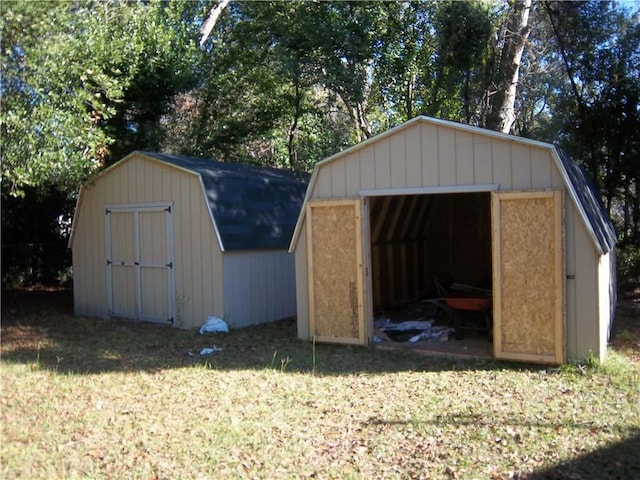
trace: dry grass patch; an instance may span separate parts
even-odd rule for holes
[[[2,439],[0,453],[2,478],[136,478],[144,479],[209,478],[462,478],[631,478],[640,476],[640,366],[634,362],[635,346],[612,352],[606,365],[589,364],[551,369],[489,361],[465,361],[419,356],[410,352],[312,344],[298,341],[292,321],[235,331],[227,335],[198,336],[196,332],[125,322],[71,317],[67,301],[52,298],[3,299],[2,327],[1,398]],[[203,358],[197,354],[201,347],[218,344],[224,351]],[[630,325],[638,325],[638,310],[630,310]]]

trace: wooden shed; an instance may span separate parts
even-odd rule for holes
[[[88,181],[80,188],[69,245],[72,249],[75,314],[105,317],[119,317],[171,324],[183,328],[201,326],[210,315],[222,318],[233,328],[270,321],[295,315],[295,271],[293,258],[287,251],[308,180],[291,171],[144,152],[134,152]]]
[[[580,167],[553,145],[427,117],[418,117],[316,164],[290,246],[296,260],[298,336],[303,339],[365,345],[372,341],[374,311],[431,295],[440,279],[467,285],[484,285],[491,291],[493,345],[486,350],[496,358],[555,364],[592,355],[604,360],[616,302],[615,267],[615,232],[594,187]]]

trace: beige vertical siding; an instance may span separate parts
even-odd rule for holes
[[[547,151],[536,149],[531,149],[531,188],[536,189],[542,189],[547,188],[551,185],[558,187],[562,185],[560,177],[557,182],[554,183],[552,173],[552,163],[546,160],[549,155]]]
[[[498,184],[500,191],[558,188],[566,188],[562,177],[547,147],[494,136],[442,124],[419,121],[363,146],[319,165],[309,199],[356,197],[364,190],[399,188],[440,187],[475,184]],[[597,252],[571,197],[566,194],[566,266],[568,275],[575,275],[575,279],[567,279],[567,353],[570,359],[585,357],[595,345],[600,345],[600,351],[592,353],[602,356],[605,343],[602,322],[598,323],[598,312],[605,309],[598,301],[598,283],[606,284],[602,267],[599,275]],[[298,226],[298,236],[295,240],[298,310],[298,331],[301,338],[308,337],[306,250],[306,231],[304,224]]]
[[[101,221],[104,224],[104,213],[99,215],[92,212],[98,212],[97,199],[94,194],[89,194],[92,185],[83,187],[76,210],[74,221],[75,234],[72,252],[74,299],[74,305],[75,313],[94,316],[107,317],[106,280],[106,272],[104,265],[106,261],[105,252],[105,242],[104,225],[100,227],[97,223]],[[91,242],[89,231],[103,232],[101,236],[96,236],[95,240]],[[105,271],[104,275],[91,274],[96,270]],[[101,256],[96,259],[97,252],[103,252]],[[83,225],[82,229],[77,227]]]
[[[562,177],[556,169],[548,149],[461,130],[446,126],[425,124],[421,122],[350,153],[319,166],[310,199],[334,198],[358,196],[360,191],[378,189],[468,185],[498,183],[500,190],[509,190],[562,187]]]
[[[97,184],[93,183],[83,187],[79,200],[74,220],[74,237],[72,253],[73,270],[74,306],[76,314],[83,315],[98,316],[104,318],[108,317],[107,304],[106,267],[106,259],[104,207],[100,205]]]
[[[510,147],[511,161],[512,169],[511,167],[512,174],[511,185],[513,190],[527,190],[532,188],[531,161],[530,157],[531,147],[524,145],[515,143],[511,143]]]
[[[418,186],[435,186],[439,185],[439,180],[440,176],[439,169],[439,155],[438,132],[438,128],[431,128],[420,123],[416,129],[422,138],[422,157],[419,157],[414,160],[422,164],[422,185]],[[408,130],[414,130],[413,128]]]
[[[604,359],[607,337],[601,334],[601,312],[601,308],[609,308],[609,302],[606,306],[601,306],[603,292],[599,292],[599,261],[599,255],[575,205],[568,200],[566,211],[566,226],[565,235],[566,239],[567,301],[567,351],[569,360],[582,360],[592,354],[597,358]]]
[[[465,185],[474,184],[476,180],[474,175],[475,169],[474,160],[473,135],[471,134],[459,132],[455,132],[455,147],[454,151],[456,171],[456,183],[459,185]]]
[[[574,236],[573,250],[575,269],[575,279],[569,279],[568,282],[575,282],[575,318],[568,317],[569,325],[573,324],[573,330],[575,334],[575,349],[572,356],[574,360],[584,359],[592,353],[597,357],[601,354],[597,350],[599,343],[599,311],[598,302],[599,298],[598,291],[598,253],[581,221],[575,221],[578,216],[574,215]]]
[[[327,198],[331,198],[333,195],[332,174],[331,169],[324,174],[317,177],[316,187],[318,194],[322,197]],[[340,167],[344,167],[344,163],[338,163],[334,166],[333,170],[339,171]]]
[[[346,187],[347,171],[345,162],[340,164],[341,165],[336,165],[336,168],[330,171],[331,178],[330,179],[330,191],[332,197],[344,197],[346,194]]]
[[[493,182],[498,183],[500,190],[508,191],[513,190],[512,179],[512,173],[511,152],[510,143],[502,141],[494,141],[492,138],[492,162]]]
[[[604,361],[608,336],[610,302],[608,282],[612,281],[608,265],[602,271],[602,262],[609,259],[609,254],[600,256],[575,206],[571,205],[572,217],[566,222],[573,233],[573,237],[567,241],[567,264],[572,265],[575,278],[567,280],[567,285],[574,284],[573,296],[568,292],[568,306],[574,307],[567,313],[568,331],[574,331],[574,345],[568,338],[570,358],[576,360],[582,360],[591,355]]]
[[[358,184],[362,183],[360,167],[360,156],[358,155],[353,158],[351,162],[345,162],[345,174],[344,178],[341,183],[343,189],[346,196],[346,185]]]
[[[409,129],[404,137],[404,142],[405,154],[408,159],[412,158],[416,159],[420,159],[422,154],[423,142],[421,135],[422,128],[416,129]],[[422,185],[423,175],[423,162],[419,161],[407,161],[404,169],[406,173],[406,185],[409,187],[418,187]]]
[[[299,241],[294,252],[295,258],[296,290],[297,331],[299,338],[306,339],[310,338],[309,317],[309,313],[308,309],[309,303],[308,291],[307,250],[306,233],[307,231],[306,224],[301,227],[300,237],[301,241]]]
[[[375,188],[375,166],[371,160],[373,153],[373,147],[368,147],[359,152],[357,156],[358,160],[350,160],[345,163],[349,163],[352,161],[357,162],[360,173],[359,179],[360,181],[349,185],[361,185],[365,188]],[[352,191],[348,190],[348,195],[352,195]]]
[[[473,157],[474,177],[475,183],[482,184],[488,184],[494,182],[492,157],[493,153],[491,140],[484,136],[478,135],[473,135]]]
[[[275,251],[227,252],[224,257],[224,285],[225,307],[224,318],[231,327],[235,328],[267,322],[294,316],[296,312],[296,300],[294,260],[294,256],[282,250]]]
[[[391,185],[391,178],[392,160],[390,156],[389,144],[390,142],[388,138],[384,141],[373,144],[373,154],[372,163],[374,167],[374,184],[375,188],[379,188]],[[361,167],[367,168],[366,165],[361,165]],[[369,160],[364,160],[370,165]],[[401,158],[399,161],[403,161]]]
[[[75,308],[77,314],[107,317],[105,245],[105,205],[110,204],[128,204],[158,202],[174,202],[175,301],[177,326],[187,328],[200,325],[208,315],[221,315],[225,312],[222,288],[222,256],[204,199],[199,177],[140,155],[136,155],[84,186],[81,193],[74,227],[73,250]]]
[[[565,259],[566,265],[566,273],[567,277],[566,286],[567,302],[566,306],[567,310],[567,355],[569,360],[576,358],[577,346],[577,320],[576,322],[578,296],[577,283],[575,278],[576,274],[576,260],[575,241],[576,235],[580,235],[580,232],[576,233],[575,220],[577,214],[576,210],[567,197],[565,199],[565,241],[567,246]]]
[[[392,136],[389,140],[390,176],[390,185],[392,188],[405,187],[407,184],[407,166],[409,162],[405,161],[406,155],[407,155],[405,142],[406,140],[404,136]]]
[[[457,185],[457,166],[456,157],[457,153],[455,147],[456,137],[456,133],[453,129],[447,128],[439,128],[437,134],[438,170],[439,174],[438,179],[438,185]]]

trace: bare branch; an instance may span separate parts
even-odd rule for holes
[[[230,0],[221,0],[218,4],[211,8],[209,15],[207,19],[200,30],[201,36],[202,34],[199,44],[200,47],[202,47],[206,41],[215,25],[219,17],[222,12],[230,2]]]

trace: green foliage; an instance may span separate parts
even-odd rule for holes
[[[113,86],[102,76],[80,61],[77,40],[70,33],[68,5],[53,3],[12,3],[3,8],[2,29],[2,61],[3,65],[2,86],[2,172],[3,188],[17,194],[26,186],[64,182],[77,183],[83,172],[91,170],[97,166],[100,148],[105,148],[109,141],[105,133],[91,127],[93,122],[91,113],[106,115],[110,113],[104,102],[105,94],[118,95]],[[95,80],[94,88],[83,85],[88,74]]]
[[[619,218],[620,240],[624,246],[640,246],[640,204],[638,200],[638,187],[640,183],[640,139],[637,134],[640,124],[640,25],[637,14],[632,16],[608,2],[548,2],[545,12],[552,27],[556,58],[562,61],[564,82],[557,83],[546,98],[555,115],[552,128],[562,146],[585,166],[600,186],[605,205],[614,217]]]
[[[22,198],[8,195],[2,199],[1,221],[2,231],[2,287],[8,288],[39,285],[53,286],[67,283],[72,254],[68,249],[68,236],[74,205],[65,193],[54,189],[44,192],[29,187],[24,189]]]
[[[2,106],[1,113],[3,193],[20,194],[25,187],[47,188],[51,186],[69,191],[75,190],[82,179],[111,160],[111,148],[118,149],[129,133],[143,131],[147,120],[155,123],[166,108],[168,98],[191,82],[193,73],[182,67],[194,42],[188,40],[175,3],[165,7],[162,2],[134,3],[117,1],[101,2],[20,2],[3,2],[2,31]]]
[[[379,103],[389,124],[394,125],[407,120],[424,110],[425,84],[432,71],[432,57],[437,47],[437,35],[430,25],[438,5],[432,2],[408,3],[392,2],[388,4],[388,21],[378,41],[378,51],[375,58],[375,76],[373,83],[375,101]]]
[[[211,36],[210,57],[204,67],[207,73],[201,90],[193,94],[193,102],[198,105],[182,118],[179,109],[174,110],[176,116],[168,121],[169,128],[188,132],[188,139],[172,151],[216,157],[221,159],[284,166],[307,170],[317,161],[350,144],[350,124],[342,120],[349,117],[343,103],[363,101],[362,75],[353,76],[357,65],[362,65],[368,43],[363,40],[365,26],[353,31],[343,24],[339,25],[342,9],[352,9],[346,5],[273,2],[231,4]],[[338,55],[348,55],[350,60],[344,63]],[[171,126],[174,119],[179,121]]]
[[[195,25],[183,20],[192,17],[196,7],[188,2],[63,1],[51,2],[7,1],[1,3],[0,23],[2,70],[0,81],[1,189],[3,209],[2,229],[3,249],[3,284],[50,282],[56,271],[67,270],[69,262],[65,236],[69,231],[59,233],[60,219],[70,220],[75,196],[80,184],[99,169],[135,149],[157,149],[162,133],[159,121],[176,93],[193,87],[197,81],[197,60],[202,53],[195,48]],[[23,222],[35,219],[51,233],[18,228]],[[37,214],[24,216],[39,204]]]
[[[434,26],[438,36],[438,44],[435,56],[433,75],[425,86],[430,93],[425,106],[425,113],[434,116],[469,122],[478,115],[483,91],[489,86],[485,84],[484,58],[487,53],[487,45],[494,28],[491,21],[491,13],[485,4],[478,2],[454,2],[442,2],[434,17]]]
[[[618,249],[617,258],[617,265],[618,277],[621,282],[627,282],[633,286],[640,286],[640,246],[629,245],[624,248]]]
[[[510,3],[476,1],[410,2],[230,2],[221,14],[203,49],[196,48],[199,28],[213,1],[162,1],[128,2],[123,0],[38,2],[2,1],[0,21],[2,72],[0,79],[0,113],[2,198],[61,190],[72,200],[82,180],[137,148],[310,170],[317,161],[421,113],[475,125],[484,125],[500,80],[500,57],[510,39],[505,33]],[[623,247],[640,245],[640,126],[640,23],[637,15],[612,2],[589,1],[581,2],[533,2],[531,30],[520,66],[513,133],[558,143],[589,169],[601,188],[606,206],[616,219]]]
[[[393,3],[388,5],[388,19],[380,32],[376,44],[374,88],[384,114],[391,125],[408,120],[419,113],[468,123],[477,122],[482,106],[483,93],[486,88],[486,65],[490,37],[495,28],[495,14],[486,3],[470,1],[466,2],[439,2]]]

